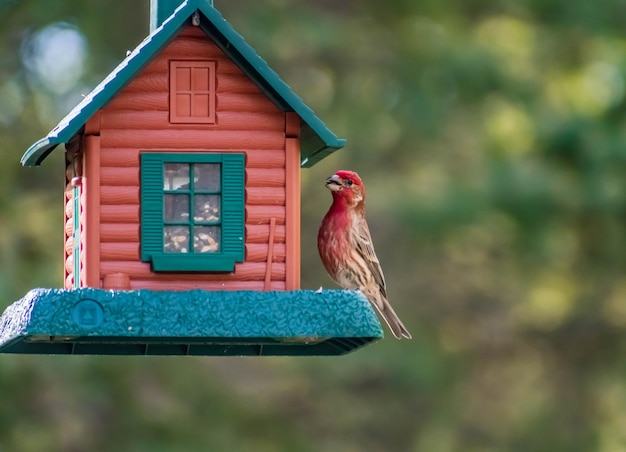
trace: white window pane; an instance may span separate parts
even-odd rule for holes
[[[194,199],[194,222],[216,222],[220,221],[220,195],[196,195]]]
[[[205,253],[218,252],[220,247],[220,226],[198,226],[194,228],[194,251],[198,253]]]
[[[220,164],[216,163],[210,164],[194,164],[194,185],[196,190],[203,190],[219,192],[220,191],[221,183],[221,173]]]
[[[164,194],[164,218],[166,222],[189,222],[189,195],[184,194]]]
[[[189,235],[189,228],[185,226],[164,226],[164,251],[170,253],[189,253],[189,244],[190,240]]]
[[[164,190],[188,190],[190,181],[189,176],[189,164],[171,163],[165,163],[164,168]]]

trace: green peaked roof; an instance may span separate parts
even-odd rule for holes
[[[269,66],[207,0],[184,0],[174,13],[149,35],[46,136],[32,145],[22,157],[21,162],[25,167],[39,165],[59,144],[67,143],[72,136],[80,130],[91,116],[111,99],[148,63],[174,38],[181,27],[192,21],[192,17],[197,11],[200,21],[200,26],[215,42],[265,93],[282,111],[295,111],[302,118],[301,148],[303,167],[310,167],[331,153],[345,145],[345,139],[338,138]]]

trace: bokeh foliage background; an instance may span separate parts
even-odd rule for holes
[[[333,287],[318,261],[315,245],[316,229],[331,199],[321,183],[339,168],[358,170],[367,184],[369,223],[386,276],[392,303],[414,335],[414,341],[387,340],[340,358],[163,358],[0,356],[0,450],[5,451],[220,451],[580,451],[626,451],[626,237],[623,223],[626,219],[626,1],[550,0],[393,1],[215,0],[216,7],[333,130],[348,140],[348,147],[303,173],[303,288]],[[62,152],[57,152],[39,168],[20,168],[19,159],[28,146],[44,135],[148,33],[148,0],[0,0],[0,307],[5,307],[34,287],[62,286]]]

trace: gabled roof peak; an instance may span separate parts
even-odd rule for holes
[[[154,31],[168,18],[174,13],[176,9],[180,7],[183,2],[182,0],[150,0],[150,34]],[[213,0],[202,0],[209,6],[213,6]]]
[[[25,167],[39,165],[59,144],[66,143],[79,131],[93,114],[110,100],[128,83],[173,39],[182,27],[192,22],[192,17],[198,12],[199,26],[282,111],[295,111],[302,120],[301,151],[303,167],[310,167],[326,156],[345,145],[345,140],[338,138],[302,100],[233,28],[212,5],[212,0],[159,0],[164,8],[167,2],[171,8],[175,3],[180,2],[171,15],[158,26],[98,85],[45,137],[33,144],[22,157],[21,162]]]

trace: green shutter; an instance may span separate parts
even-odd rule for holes
[[[141,159],[141,258],[143,262],[150,262],[153,255],[163,253],[163,159],[161,155],[157,154],[142,154]]]
[[[222,154],[222,250],[223,254],[234,257],[236,261],[241,262],[244,260],[244,229],[245,193],[244,189],[245,177],[244,172],[245,158],[245,154]]]

